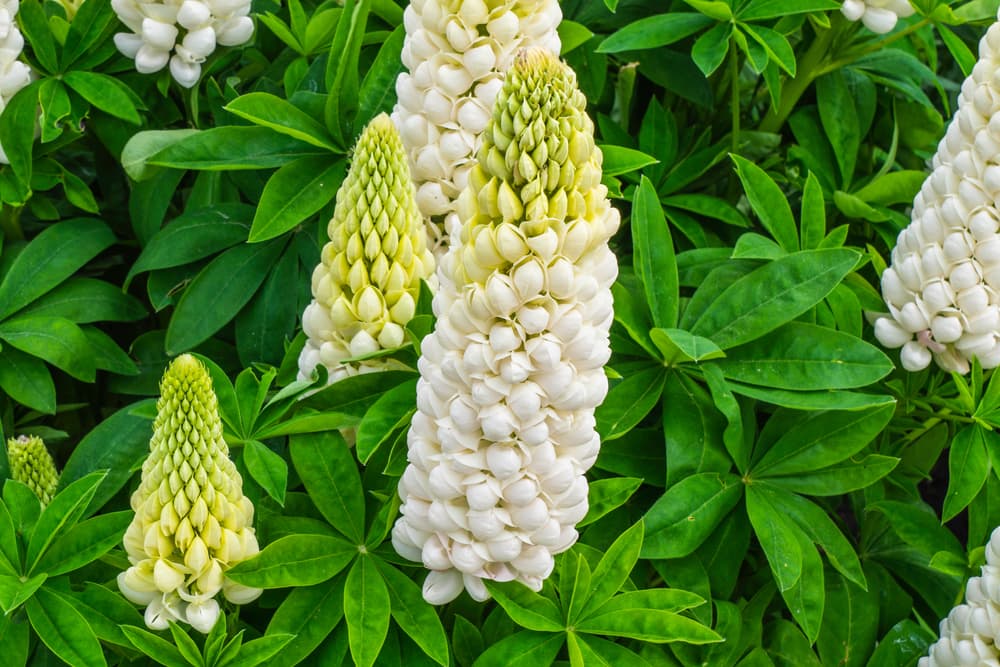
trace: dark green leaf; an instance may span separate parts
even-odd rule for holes
[[[689,476],[672,486],[647,512],[644,518],[646,533],[642,553],[643,558],[677,558],[690,554],[707,538],[719,523],[739,501],[743,493],[743,485],[739,477],[732,475],[723,476],[716,473],[703,473]]]
[[[53,542],[29,574],[36,572],[44,573],[51,577],[77,570],[103,555],[121,542],[125,530],[136,514],[131,510],[125,510],[100,515],[81,522],[70,528]]]
[[[76,70],[64,73],[63,80],[68,86],[95,107],[109,114],[136,125],[140,124],[141,120],[133,100],[134,93],[122,82],[108,75],[95,72]]]
[[[309,155],[323,155],[327,151],[261,126],[225,126],[192,132],[181,137],[171,136],[167,144],[145,158],[146,164],[182,169],[210,170],[265,169],[279,167],[296,159]]]
[[[387,586],[375,566],[371,557],[363,556],[356,560],[347,577],[344,595],[344,614],[347,625],[350,651],[356,665],[367,667],[374,665],[384,643],[389,625],[391,603]]]
[[[625,504],[640,486],[644,480],[638,478],[628,477],[613,477],[606,479],[601,479],[590,482],[588,500],[589,508],[586,516],[577,524],[578,528],[593,523],[615,509]]]
[[[278,539],[263,549],[257,556],[239,563],[227,571],[227,577],[243,585],[261,588],[304,587],[327,581],[347,566],[358,552],[356,547],[339,538],[323,535],[294,534]]]
[[[26,315],[12,318],[0,322],[0,339],[27,353],[40,358],[82,381],[94,382],[96,370],[89,340],[80,328],[68,319],[33,315]]]
[[[679,298],[676,260],[670,235],[658,196],[652,183],[643,176],[634,196],[631,221],[636,269],[642,282],[655,326],[667,329],[675,327],[677,323]]]
[[[549,599],[531,590],[521,583],[516,581],[503,584],[498,584],[488,580],[483,580],[491,594],[504,609],[515,623],[528,630],[544,632],[561,632],[565,627],[559,608]]]
[[[344,599],[344,577],[338,577],[332,581],[309,587],[299,587],[292,590],[275,612],[267,628],[267,635],[292,634],[296,637],[268,663],[270,667],[292,667],[308,656],[333,630],[343,617]]]
[[[665,369],[654,366],[637,372],[611,388],[603,404],[596,409],[597,429],[604,442],[620,437],[636,426],[653,408],[658,401],[662,392],[666,376]]]
[[[99,642],[91,630],[84,616],[67,601],[54,591],[43,586],[27,603],[26,607],[31,624],[37,634],[49,649],[72,667],[104,667],[106,662]]]
[[[54,383],[47,367],[41,360],[20,351],[12,347],[5,347],[2,351],[4,364],[0,364],[0,388],[15,401],[44,414],[54,414],[56,409],[56,395]]]
[[[521,631],[502,640],[491,646],[473,663],[473,667],[535,667],[552,664],[564,642],[564,636],[560,634],[545,633],[529,631]]]
[[[253,92],[239,96],[226,106],[226,110],[257,125],[269,128],[277,132],[317,147],[333,151],[337,150],[324,126],[312,117],[289,102],[277,96],[262,92]]]
[[[438,664],[447,666],[449,662],[449,654],[447,637],[440,619],[432,607],[423,600],[420,587],[394,567],[380,560],[374,560],[388,590],[391,603],[391,615],[404,633]]]
[[[624,51],[651,49],[671,44],[695,33],[713,23],[712,19],[700,13],[672,12],[642,18],[631,23],[613,33],[600,44],[596,50],[603,53],[618,53]]]
[[[781,508],[773,503],[771,497],[758,491],[754,485],[749,485],[746,491],[746,502],[747,512],[756,535],[764,551],[780,590],[785,591],[792,588],[802,574],[803,558],[799,537],[800,529],[786,517]]]
[[[252,477],[274,500],[283,506],[287,484],[288,470],[285,460],[261,442],[254,440],[249,440],[244,443],[244,461]]]
[[[273,174],[265,186],[253,220],[249,241],[255,243],[279,236],[290,230],[324,207],[334,198],[346,172],[346,161],[327,155],[302,157],[284,165]]]
[[[325,433],[291,436],[289,447],[293,463],[314,503],[329,523],[355,544],[362,544],[364,540],[365,513],[364,494],[356,463],[341,435],[334,431]]]

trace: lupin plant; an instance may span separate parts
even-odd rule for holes
[[[221,611],[215,598],[219,591],[234,605],[253,601],[262,591],[231,582],[225,575],[227,569],[259,552],[253,526],[254,506],[242,492],[242,481],[223,438],[217,400],[207,368],[193,356],[184,353],[171,363],[162,378],[149,454],[142,467],[141,483],[130,499],[135,517],[124,534],[124,544],[131,566],[117,577],[120,590],[130,600],[145,607],[145,622],[152,629],[165,629],[170,621],[185,622],[206,634],[214,625]]]
[[[381,358],[351,363],[348,359],[402,346],[405,339],[404,327],[414,317],[421,280],[433,281],[435,260],[428,246],[425,226],[417,206],[403,144],[388,114],[379,114],[363,131],[354,149],[350,170],[337,194],[335,211],[327,227],[328,239],[312,277],[313,299],[303,314],[302,321],[307,340],[299,358],[299,379],[307,379],[319,364],[327,368],[330,383],[347,376],[387,368],[392,362]]]
[[[995,158],[1000,150],[1000,99],[996,95],[996,63],[1000,55],[1000,23],[992,24],[980,42],[980,58],[962,87],[956,112],[932,161],[932,172],[913,201],[912,223],[899,234],[890,265],[881,276],[882,292],[890,312],[875,317],[875,335],[884,346],[901,349],[902,367],[911,371],[924,369],[933,359],[945,370],[967,374],[971,357],[976,356],[985,369],[1000,366],[1000,299],[996,291],[1000,284],[1000,215],[995,198],[1000,195],[1000,166]]]
[[[33,74],[30,68],[21,58],[24,45],[24,38],[15,21],[19,8],[19,0],[7,0],[0,4],[0,113],[5,109],[11,98],[33,80]],[[0,163],[9,164],[9,159],[0,145]]]
[[[467,184],[469,171],[473,168],[477,136],[485,129],[505,72],[519,49],[532,46],[542,47],[558,55],[561,41],[556,30],[562,16],[558,0],[412,0],[404,12],[405,38],[401,58],[406,70],[399,75],[396,85],[398,100],[392,116],[402,134],[409,156],[421,212],[433,222],[435,254],[444,254],[446,236],[459,222],[453,214],[455,201]]]
[[[928,654],[920,658],[917,667],[959,667],[963,666],[996,667],[1000,664],[1000,584],[1000,526],[993,531],[986,546],[985,555],[986,563],[982,566],[980,576],[970,578],[966,585],[965,603],[956,605],[940,623],[938,640],[928,648]]]
[[[136,70],[141,73],[155,73],[168,65],[172,77],[182,86],[190,88],[200,79],[202,63],[215,51],[217,45],[236,46],[247,42],[253,33],[254,25],[248,15],[251,7],[250,0],[132,0],[111,0],[118,19],[132,31],[115,33],[114,40],[120,52],[135,61]]]
[[[849,21],[860,21],[871,31],[877,33],[888,33],[895,27],[899,18],[904,18],[913,15],[914,10],[909,0],[845,0],[840,10]]]
[[[577,523],[587,512],[588,484],[584,474],[597,458],[599,443],[593,412],[609,388],[603,367],[610,354],[608,333],[612,318],[611,285],[617,274],[617,260],[606,243],[619,226],[619,213],[611,207],[601,177],[602,152],[594,144],[593,128],[573,71],[545,49],[522,50],[506,77],[457,211],[463,223],[439,269],[440,285],[432,303],[438,318],[434,332],[423,341],[415,414],[408,434],[409,464],[397,488],[404,504],[391,536],[397,552],[430,568],[422,591],[427,602],[445,604],[465,589],[478,601],[490,596],[482,580],[521,581],[537,591],[553,569],[553,556],[575,544]]]
[[[41,437],[22,435],[7,441],[7,454],[12,478],[28,486],[40,500],[43,506],[50,503],[57,490],[60,475],[52,458]]]

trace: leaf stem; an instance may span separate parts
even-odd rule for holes
[[[729,66],[731,97],[731,152],[735,154],[739,154],[740,116],[739,56],[738,50],[735,40],[730,39],[730,45]]]

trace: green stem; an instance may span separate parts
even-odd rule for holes
[[[731,97],[731,152],[735,154],[739,153],[740,113],[739,59],[737,46],[734,40],[730,40],[730,47],[729,66]]]
[[[23,207],[15,207],[5,203],[0,210],[0,230],[5,238],[9,240],[23,240],[25,237],[19,221],[21,213]]]
[[[869,43],[862,48],[845,52],[842,57],[832,61],[821,68],[816,74],[816,78],[830,72],[847,65],[865,56],[880,50],[930,24],[930,19],[924,18],[917,22],[874,43]]]

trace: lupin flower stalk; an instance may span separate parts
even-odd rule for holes
[[[455,201],[468,182],[468,174],[473,165],[477,137],[486,127],[505,72],[520,48],[539,46],[558,55],[560,46],[557,28],[562,16],[558,0],[412,0],[404,13],[405,39],[401,57],[407,71],[400,74],[396,84],[398,101],[392,117],[403,136],[417,189],[417,201],[424,216],[431,221],[435,255],[439,257],[446,251],[446,236],[460,224],[453,212]]]
[[[1000,366],[1000,282],[1000,212],[996,203],[1000,194],[1000,82],[996,67],[1000,57],[1000,23],[993,23],[979,44],[980,59],[962,86],[956,111],[931,163],[933,170],[914,199],[911,224],[900,233],[891,255],[891,266],[883,272],[880,285],[890,313],[874,315],[875,335],[885,347],[901,348],[902,367],[913,372],[924,368],[934,359],[944,370],[968,373],[970,360],[976,356],[984,368]]]
[[[861,20],[864,25],[873,32],[882,34],[890,32],[896,25],[899,18],[904,18],[913,15],[914,9],[908,0],[845,0],[842,5],[841,12],[850,22]]]
[[[170,74],[180,85],[189,88],[194,86],[200,77],[202,64],[218,45],[237,46],[248,41],[253,34],[254,26],[248,15],[251,8],[251,0],[112,0],[111,4],[119,19],[132,31],[114,34],[114,42],[121,53],[135,61],[136,70],[141,73],[154,73],[169,65]]]
[[[125,533],[124,544],[131,566],[117,577],[120,590],[131,601],[146,606],[145,622],[153,630],[165,629],[170,621],[185,622],[205,634],[212,628],[221,610],[215,597],[220,590],[231,603],[244,604],[256,598],[262,591],[232,582],[224,573],[233,565],[258,553],[259,549],[252,524],[255,507],[243,494],[241,477],[229,457],[211,379],[203,364],[187,353],[174,360],[162,377],[149,455],[142,466],[141,483],[130,499],[135,516]]]
[[[1000,527],[994,530],[986,547],[986,564],[982,567],[980,577],[971,577],[966,586],[966,603],[954,607],[946,618],[941,621],[939,628],[939,639],[930,646],[927,656],[920,658],[917,667],[1000,667]]]
[[[500,91],[474,167],[456,208],[462,224],[438,270],[440,285],[433,302],[438,324],[422,344],[416,411],[408,436],[408,466],[397,487],[404,504],[391,536],[395,549],[431,570],[423,585],[423,597],[432,604],[445,604],[465,589],[478,601],[489,597],[483,580],[518,580],[538,591],[553,568],[553,556],[571,547],[579,536],[574,526],[588,512],[586,472],[597,458],[600,441],[595,429],[594,409],[604,400],[608,386],[603,367],[610,355],[609,330],[613,315],[610,288],[617,274],[617,262],[607,243],[621,221],[601,182],[602,153],[594,144],[593,127],[573,71],[547,50],[533,49],[520,52]]]
[[[322,250],[321,259],[312,276],[313,300],[304,312],[302,320],[307,339],[299,359],[299,379],[307,379],[318,365],[326,367],[330,383],[347,376],[387,368],[392,362],[382,359],[344,363],[346,359],[400,346],[405,340],[404,326],[414,317],[421,279],[433,281],[435,260],[427,245],[427,233],[417,205],[403,144],[395,127],[386,114],[380,114],[365,128],[355,147],[350,169],[337,195],[334,213],[327,229],[330,240]]]
[[[24,45],[24,38],[15,21],[15,17],[19,9],[19,0],[2,0],[0,4],[0,114],[4,110],[13,96],[33,80],[34,74],[28,65],[20,59]],[[9,164],[9,159],[0,145],[0,163]]]
[[[7,454],[12,478],[27,485],[35,494],[44,506],[50,503],[56,492],[59,480],[59,474],[52,458],[41,437],[23,435],[16,438],[10,438],[7,442]]]

